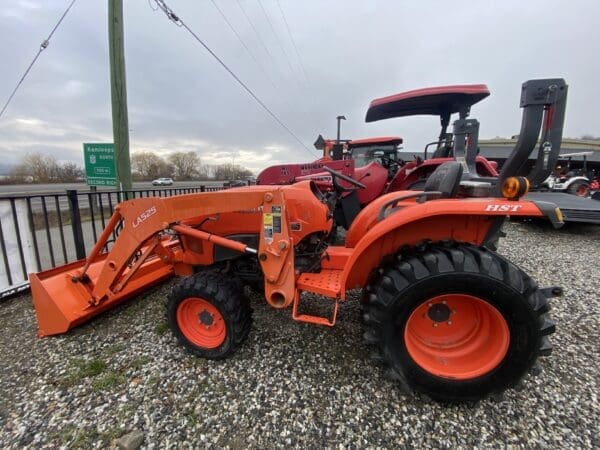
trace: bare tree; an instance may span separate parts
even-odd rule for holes
[[[234,174],[235,172],[233,164],[229,163],[217,165],[214,168],[214,180],[230,180],[234,178]]]
[[[140,178],[144,180],[149,180],[160,177],[171,177],[173,172],[173,167],[163,160],[160,156],[153,152],[135,152],[131,158],[131,164],[133,171],[137,172]]]
[[[248,169],[238,165],[234,165],[230,163],[227,163],[215,166],[214,167],[214,180],[230,180],[243,179],[252,176],[252,172]]]
[[[33,153],[29,154],[26,154],[22,161],[11,172],[11,176],[18,178],[31,177],[34,183],[49,183],[53,181],[59,181],[59,166],[54,157],[50,155],[44,155],[40,153]]]
[[[168,156],[168,160],[173,167],[175,176],[180,180],[189,180],[194,178],[198,174],[201,163],[197,153],[193,151],[187,152],[177,152]]]
[[[198,172],[197,176],[199,180],[208,180],[211,178],[212,170],[212,165],[200,164],[199,169],[198,167]]]
[[[70,161],[66,162],[59,166],[58,171],[58,179],[63,182],[76,182],[82,179],[84,175],[84,173],[81,167],[75,163]]]

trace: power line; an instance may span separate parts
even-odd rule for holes
[[[59,26],[62,22],[73,5],[77,0],[72,0],[48,36],[41,44],[36,54],[17,84],[0,112],[0,119],[14,96],[27,76],[33,66],[42,52],[44,50],[49,46],[50,40]]]
[[[281,49],[289,66],[290,72],[298,89],[297,96],[301,96],[302,95],[300,91],[303,89],[301,77],[297,74],[292,65],[290,58],[287,53],[283,44],[283,43],[275,29],[275,28],[261,0],[257,0],[259,5]],[[316,128],[318,129],[319,125],[316,123],[315,116],[309,113],[304,102],[302,102],[306,99],[302,97],[297,101],[309,121],[312,121]],[[308,86],[304,83],[304,87],[308,88]]]
[[[299,90],[302,90],[302,83],[301,76],[298,76],[294,70],[290,59],[278,34],[275,29],[273,24],[261,1],[257,0],[267,21],[284,55],[289,67],[293,79]],[[259,34],[254,24],[249,17],[246,11],[242,6],[239,0],[237,0],[238,5],[263,46],[266,50],[266,45]],[[316,124],[315,117],[314,115],[309,114],[303,102],[303,97],[297,100],[297,101],[309,121],[313,121],[317,129],[319,124]],[[273,80],[265,72],[262,66],[256,61],[265,75],[272,83],[275,88],[276,88]],[[237,32],[236,34],[244,46],[247,47]],[[269,56],[271,56],[272,62],[274,64],[273,56],[269,51]],[[215,0],[211,0],[217,9],[218,9]],[[294,92],[296,97],[301,94],[298,92]],[[223,18],[228,22],[229,22],[224,16]],[[291,87],[289,90],[292,91]]]
[[[224,13],[214,0],[211,0],[212,3],[231,30],[245,49],[247,53],[253,60],[259,68],[263,74],[270,82],[275,89],[276,85],[263,66],[254,55],[244,41],[241,36],[237,31],[230,21],[229,21]]]
[[[285,57],[291,72],[293,76],[294,74],[293,65],[292,67],[291,61],[284,47],[280,38],[273,25],[273,24],[268,15],[261,0],[258,0],[258,3],[276,39],[276,40],[281,48],[283,53]]]
[[[308,76],[303,63],[297,46],[292,34],[288,23],[282,7],[279,1],[280,0],[276,0],[278,6],[289,36],[295,50],[300,66],[307,81],[309,81]]]
[[[241,0],[236,0],[237,5],[240,9],[253,30],[259,41],[271,60],[272,61],[274,61],[272,56],[254,24],[243,7],[240,1]]]
[[[174,13],[172,9],[162,0],[155,0],[157,5],[175,25],[185,28],[211,55],[236,81],[264,110],[306,150],[313,156],[316,156],[305,143],[303,143],[297,135],[264,103],[224,62],[192,29],[188,27],[186,23]]]

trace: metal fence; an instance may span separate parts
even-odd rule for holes
[[[226,188],[219,186],[203,186],[198,187],[133,190],[129,191],[86,191],[68,190],[63,193],[21,195],[0,197],[0,299],[29,288],[28,273],[45,270],[84,258],[95,242],[107,223],[117,204],[124,200],[149,197],[163,197],[200,192],[218,191]]]

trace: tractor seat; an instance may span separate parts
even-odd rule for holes
[[[432,174],[428,178],[425,184],[424,192],[439,192],[440,194],[436,196],[428,196],[422,201],[434,198],[452,198],[456,196],[458,192],[463,172],[463,167],[461,163],[455,161],[451,161],[442,164],[436,168]]]
[[[423,191],[416,191],[409,194],[404,193],[397,197],[391,199],[386,201],[379,208],[376,221],[378,222],[384,219],[394,212],[398,210],[398,206],[401,201],[416,198],[417,203],[422,203],[428,200],[454,198],[458,192],[463,172],[463,165],[455,161],[451,161],[440,165],[434,171],[427,180]]]

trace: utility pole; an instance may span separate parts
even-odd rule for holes
[[[129,144],[129,134],[125,67],[123,27],[123,0],[108,0],[108,9],[109,49],[111,88],[113,132],[117,185],[120,190],[128,191],[132,189],[132,183]]]

